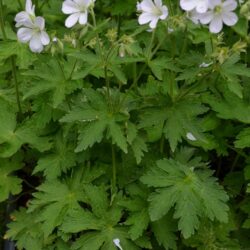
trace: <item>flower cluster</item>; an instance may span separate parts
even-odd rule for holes
[[[195,23],[208,24],[211,33],[219,33],[222,29],[224,23],[228,26],[232,26],[236,24],[238,20],[238,16],[233,12],[237,8],[237,4],[236,0],[180,0],[180,7],[187,12],[190,19]],[[19,28],[17,34],[18,40],[23,43],[29,43],[31,51],[40,53],[47,44],[48,46],[50,39],[45,30],[45,21],[43,17],[36,17],[35,12],[35,7],[30,0],[26,0],[26,6],[25,10],[17,14],[15,18],[17,28]],[[165,20],[168,16],[168,7],[162,3],[162,0],[142,0],[141,2],[137,2],[137,10],[140,14],[138,19],[139,25],[149,24],[150,29],[155,29],[159,20]],[[62,12],[70,16],[65,21],[65,27],[70,28],[77,24],[84,25],[88,24],[88,16],[89,10],[93,8],[95,0],[65,0],[62,5]]]
[[[228,26],[232,26],[236,24],[238,20],[237,15],[233,11],[237,8],[237,4],[236,0],[181,0],[180,5],[183,10],[187,11],[191,20],[195,23],[207,24],[209,25],[209,29],[211,33],[219,33],[223,27],[223,23]]]
[[[45,30],[45,22],[44,18],[39,16],[37,18],[35,15],[35,6],[33,5],[32,4],[31,0],[26,0],[26,6],[25,11],[23,11],[17,14],[15,18],[16,26],[18,29],[19,27],[17,34],[18,40],[23,43],[29,43],[29,46],[32,52],[39,53],[43,50],[44,46],[48,45],[50,43],[50,39],[48,35]]]

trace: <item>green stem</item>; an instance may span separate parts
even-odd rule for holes
[[[100,38],[98,33],[96,32],[97,43],[98,47],[99,53],[101,57],[104,69],[105,81],[106,86],[107,90],[107,97],[110,108],[111,108],[111,101],[110,88],[110,84],[108,75],[107,58],[104,57],[103,52],[101,46]],[[92,17],[94,29],[96,29],[97,25],[95,14],[93,8],[91,8],[90,12]]]
[[[69,77],[69,81],[71,79],[77,64],[78,59],[76,59],[70,74]]]
[[[12,72],[15,85],[16,98],[18,107],[18,110],[21,117],[22,115],[22,111],[20,99],[19,88],[17,77],[16,68],[16,61],[14,56],[11,57]]]
[[[152,56],[152,50],[154,42],[155,36],[155,28],[152,32],[152,34],[149,45],[147,48],[146,54],[148,62],[151,60]]]
[[[167,3],[168,1],[169,13],[170,11],[170,16],[173,16],[174,14],[173,5],[172,4],[172,0],[168,0]]]
[[[11,56],[11,59],[12,73],[15,86],[16,98],[18,109],[20,116],[22,115],[22,111],[20,99],[19,88],[17,77],[16,68],[16,64],[15,57],[13,56]],[[0,23],[1,29],[3,36],[3,40],[6,41],[7,41],[7,37],[4,25],[3,10],[3,4],[2,0],[0,0]]]
[[[160,142],[160,153],[163,154],[164,150],[164,144],[165,140],[164,136],[162,136]]]
[[[18,2],[20,9],[24,9],[23,8],[22,4],[20,0],[18,0]]]
[[[60,62],[60,59],[57,57],[55,57],[59,67],[62,73],[64,79],[66,80],[66,77],[62,66]]]
[[[2,0],[0,0],[0,18],[1,30],[3,35],[3,39],[6,41],[7,40],[7,36],[5,30],[4,25],[3,10],[3,5]]]
[[[111,192],[112,190],[111,201],[112,201],[116,193],[117,187],[116,188],[117,182],[117,176],[116,161],[115,149],[113,144],[111,145],[112,155],[112,188]]]
[[[103,60],[103,62],[105,61],[104,58],[101,47],[101,44],[99,34],[96,32],[97,43],[99,52]],[[95,14],[93,8],[90,9],[90,15],[91,13],[93,24],[95,30],[97,26],[97,24]]]

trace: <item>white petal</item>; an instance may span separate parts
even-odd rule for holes
[[[33,35],[31,40],[30,41],[29,46],[32,52],[39,53],[43,50],[43,45],[41,41],[40,36],[36,34],[37,35]]]
[[[157,7],[157,8],[161,9],[162,7],[162,0],[154,0],[155,4]]]
[[[147,12],[151,12],[152,10],[153,8],[154,10],[155,6],[152,1],[153,0],[143,0],[141,3],[141,7],[142,11]]]
[[[141,5],[138,1],[136,7],[138,12],[141,12],[142,10]]]
[[[195,136],[190,132],[189,131],[186,135],[187,139],[191,140],[192,141],[196,141],[197,140]]]
[[[48,32],[42,31],[41,30],[40,38],[43,45],[48,45],[50,43],[50,39],[47,33]]]
[[[153,19],[152,20],[149,25],[151,29],[155,29],[157,25],[157,23],[159,19],[160,18],[156,17]]]
[[[123,249],[120,244],[120,239],[116,238],[117,239],[113,239],[113,242],[115,246],[119,248],[119,250],[123,250]]]
[[[197,2],[196,1],[198,0],[181,0],[180,3],[181,8],[184,10],[189,11],[193,10],[196,6]]]
[[[154,20],[155,16],[150,13],[142,13],[139,17],[138,21],[140,25],[142,25],[152,21],[153,18]]]
[[[210,9],[214,9],[216,6],[221,5],[222,1],[223,0],[209,0],[208,4]]]
[[[32,37],[32,31],[33,33],[32,29],[28,28],[20,28],[17,33],[18,40],[23,43],[27,43]]]
[[[160,17],[161,20],[163,20],[167,18],[168,14],[168,8],[165,6],[163,6],[162,9],[162,15]]]
[[[41,31],[42,30],[45,28],[45,19],[43,17],[37,16],[39,17],[36,17],[34,22],[35,26],[39,27]]]
[[[67,0],[63,2],[62,8],[62,12],[66,14],[70,14],[78,12],[80,12],[80,10],[77,4],[74,2],[70,0]]]
[[[16,27],[25,26],[30,28],[33,27],[33,24],[31,19],[28,13],[24,11],[20,12],[15,16]]]
[[[86,11],[85,13],[81,13],[81,14],[79,18],[79,22],[81,25],[85,25],[87,23],[88,17],[88,12]]]
[[[200,1],[197,5],[196,10],[198,13],[205,13],[207,11],[208,7],[208,2],[206,0],[202,0],[204,1]]]
[[[77,22],[81,14],[79,13],[76,13],[72,14],[66,19],[65,24],[66,27],[69,28],[73,27]]]
[[[211,33],[218,33],[222,30],[223,26],[222,18],[220,17],[216,17],[210,22],[209,29]]]
[[[25,9],[28,14],[32,15],[36,14],[34,13],[35,9],[35,6],[32,6],[32,1],[30,0],[26,0],[26,5]]]
[[[88,8],[91,3],[93,3],[93,1],[91,0],[72,0],[79,5],[79,6]]]
[[[222,3],[223,9],[223,11],[227,11],[227,12],[235,10],[237,7],[237,2],[233,0],[228,0]]]
[[[237,23],[238,19],[237,15],[236,14],[232,12],[227,12],[229,13],[223,13],[222,18],[223,21],[226,25],[231,26],[235,25]]]
[[[210,23],[214,16],[213,17],[213,13],[212,11],[208,11],[208,12],[201,14],[198,16],[199,21],[203,24],[207,24]]]

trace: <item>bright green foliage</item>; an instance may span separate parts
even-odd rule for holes
[[[173,215],[169,214],[156,221],[152,222],[152,229],[157,240],[159,244],[160,245],[161,245],[166,249],[177,249],[176,242],[176,237],[174,233],[176,231],[177,231],[176,225],[171,216]]]
[[[187,238],[191,236],[199,226],[200,218],[207,217],[212,220],[216,219],[222,222],[227,222],[227,214],[228,208],[226,204],[228,197],[212,176],[212,172],[206,169],[195,169],[195,166],[190,167],[172,159],[157,161],[157,167],[154,168],[141,178],[142,182],[157,189],[149,197],[150,204],[149,211],[151,219],[155,221],[161,218],[168,213],[171,208],[175,207],[174,218],[179,219],[178,226],[184,237]]]
[[[250,107],[247,100],[242,99],[234,94],[226,90],[224,90],[223,97],[223,101],[220,100],[221,98],[214,96],[206,96],[204,99],[212,108],[215,112],[217,112],[218,117],[222,118],[223,119],[234,119],[240,121],[244,123],[250,123]]]
[[[135,250],[139,248],[129,240],[129,236],[125,228],[118,226],[117,224],[120,220],[122,215],[122,211],[121,207],[117,206],[117,202],[116,199],[110,207],[105,187],[99,187],[91,185],[87,185],[83,188],[86,196],[86,203],[90,205],[92,212],[86,209],[82,209],[72,210],[66,218],[61,228],[61,230],[67,233],[76,233],[91,230],[91,231],[84,234],[74,243],[72,249],[77,249],[84,250],[91,249],[96,250],[103,249],[101,250],[111,249],[115,250],[116,248],[113,242],[114,239],[120,239],[121,246],[127,249]]]
[[[16,32],[21,28],[15,26],[15,15],[24,9],[26,0],[14,1],[0,0],[0,200],[1,204],[0,249],[5,238],[14,241],[17,249],[24,250],[182,250],[186,249],[211,250],[249,249],[250,219],[250,128],[249,19],[249,0],[237,5],[235,12],[240,19],[235,26],[224,27],[220,34],[212,34],[206,25],[194,24],[180,8],[180,1],[162,1],[168,8],[168,16],[165,20],[159,19],[155,29],[148,33],[148,24],[138,25],[136,10],[137,0],[103,0],[93,1],[93,9],[88,9],[88,25],[78,23],[70,29],[64,26],[67,14],[62,13],[62,0],[32,0],[37,15],[45,18],[46,29],[51,41],[40,54],[31,52],[29,45],[18,41]],[[6,205],[11,209],[15,206],[13,213],[5,218]],[[12,221],[5,228],[9,216]]]
[[[41,224],[36,222],[37,218],[35,214],[27,213],[27,212],[23,207],[20,211],[16,211],[12,216],[13,221],[10,226],[7,234],[6,237],[11,238],[16,238],[18,241],[17,245],[19,249],[32,250],[39,250],[43,248],[43,244],[44,240],[43,233],[41,230]]]
[[[130,184],[127,188],[128,191],[131,197],[127,200],[120,201],[119,204],[120,205],[126,208],[130,213],[127,220],[126,220],[125,224],[130,226],[129,233],[132,239],[135,240],[139,238],[139,237],[143,235],[144,230],[146,230],[150,221],[149,215],[148,212],[148,206],[146,201],[147,193],[144,187],[142,186]]]
[[[238,139],[235,141],[235,145],[237,148],[241,148],[250,147],[250,128],[246,128],[244,129],[238,134],[236,139]]]
[[[143,151],[148,151],[145,142],[140,137],[136,137],[137,129],[132,123],[127,126],[127,136],[125,133],[126,122],[128,118],[127,111],[122,109],[113,111],[103,94],[97,91],[90,89],[84,89],[86,101],[80,106],[73,108],[71,112],[63,117],[60,121],[69,123],[72,122],[77,122],[79,129],[78,145],[75,151],[78,152],[85,150],[89,147],[91,147],[96,143],[100,143],[106,133],[107,139],[111,139],[112,143],[117,145],[123,152],[127,153],[128,142],[134,151],[137,162],[140,162],[141,158],[143,154]],[[114,99],[116,93],[114,91]]]
[[[100,171],[96,170],[91,174],[89,174],[89,170],[87,167],[85,175],[82,171],[75,171],[73,180],[70,178],[61,183],[59,180],[50,180],[38,187],[38,192],[34,194],[34,198],[30,204],[28,212],[37,211],[35,212],[40,215],[37,217],[37,221],[42,223],[42,229],[46,238],[52,233],[54,228],[62,224],[64,216],[66,216],[72,210],[81,208],[79,202],[83,202],[86,198],[84,192],[83,185],[94,180],[96,178],[103,173]]]
[[[73,151],[73,149],[72,145],[69,145],[65,143],[63,136],[59,133],[55,139],[55,149],[50,153],[39,159],[38,164],[34,170],[34,174],[40,171],[44,171],[44,175],[49,179],[53,179],[61,175],[61,173],[64,173],[69,169],[76,165],[76,155]]]
[[[20,148],[24,144],[28,143],[30,146],[35,148],[41,151],[44,151],[50,148],[50,145],[48,137],[43,137],[38,135],[37,130],[32,121],[27,121],[20,125],[17,125],[15,113],[10,109],[6,107],[1,109],[0,116],[0,120],[2,121],[0,124],[0,146],[1,144],[0,153],[0,157],[9,157],[16,153]]]
[[[48,62],[44,62],[37,70],[31,70],[26,72],[25,75],[28,77],[32,77],[36,80],[28,87],[28,91],[25,94],[23,98],[25,99],[45,93],[49,93],[53,107],[55,108],[62,103],[65,99],[66,95],[71,93],[82,86],[79,82],[71,80],[71,74],[70,70],[75,69],[68,66],[74,67],[75,60],[74,62],[73,60],[65,61],[63,64],[55,59],[53,59]],[[65,69],[61,68],[65,66]]]
[[[187,132],[192,133],[196,137],[200,139],[203,137],[201,133],[202,130],[199,125],[199,121],[198,116],[202,114],[207,110],[199,101],[195,101],[190,99],[185,100],[154,109],[146,110],[142,117],[142,122],[141,120],[140,126],[144,128],[148,128],[152,129],[156,126],[163,124],[162,131],[168,141],[173,152],[176,148],[178,143],[182,142],[182,138],[186,138]]]
[[[14,157],[12,160],[2,159],[0,159],[0,203],[8,198],[9,194],[15,195],[21,192],[22,191],[22,187],[21,182],[22,184],[22,179],[19,178],[12,174],[17,170],[18,170],[22,168],[22,163],[16,159]]]

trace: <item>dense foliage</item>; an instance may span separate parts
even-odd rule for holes
[[[16,14],[25,9],[25,1],[0,0],[1,17],[0,52],[0,216],[7,205],[14,203],[16,207],[5,233],[4,220],[0,220],[1,237],[15,241],[18,249],[33,250],[71,250],[208,249],[250,249],[250,198],[249,194],[250,166],[250,69],[248,22],[250,15],[250,1],[240,1],[235,12],[238,18],[236,25],[224,26],[220,33],[217,26],[208,27],[201,16],[195,24],[180,7],[180,1],[162,1],[168,8],[157,22],[156,28],[149,30],[148,24],[140,25],[146,20],[137,20],[135,0],[96,0],[88,15],[88,24],[66,22],[61,0],[34,0],[36,14],[45,18],[48,37],[43,33],[45,41],[38,47],[18,41],[14,22]],[[35,26],[34,32],[45,32],[45,27]],[[21,30],[25,23],[19,23],[19,41]],[[35,33],[30,33],[31,40]]]

